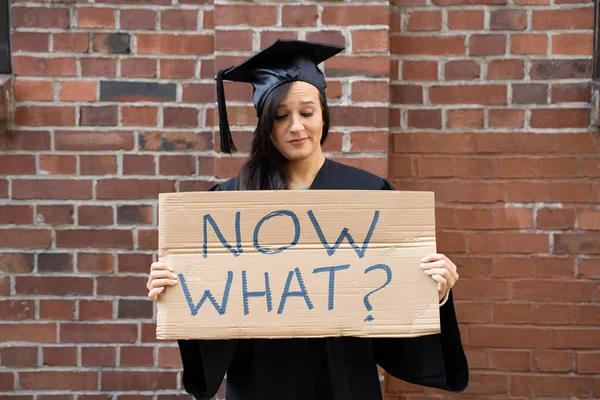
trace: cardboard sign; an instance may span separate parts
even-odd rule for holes
[[[436,251],[435,236],[434,199],[432,192],[378,191],[316,191],[243,191],[159,194],[159,259],[173,268],[178,277],[178,284],[168,288],[159,296],[157,318],[157,339],[192,339],[321,337],[332,336],[410,337],[440,332],[437,283],[420,269],[421,258]]]

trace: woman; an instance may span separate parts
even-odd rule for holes
[[[254,339],[232,340],[178,340],[184,369],[183,380],[185,389],[197,399],[208,399],[215,395],[227,372],[227,400],[272,399],[297,400],[367,400],[382,399],[376,365],[380,365],[391,375],[412,383],[457,392],[465,389],[468,382],[468,368],[455,315],[451,291],[458,278],[455,265],[444,255],[433,254],[424,258],[421,268],[438,283],[440,301],[441,334],[405,339],[339,337],[335,338]],[[325,97],[325,77],[316,65],[341,51],[342,47],[297,41],[279,41],[241,64],[219,72],[217,76],[217,89],[220,116],[221,150],[227,153],[235,151],[227,121],[222,79],[252,83],[254,87],[253,99],[259,118],[252,140],[251,155],[236,178],[214,186],[209,190],[275,190],[318,189],[394,190],[388,181],[367,172],[329,160],[323,154],[322,146],[329,130],[329,113]],[[177,284],[169,266],[159,263],[152,264],[148,281],[149,297],[156,301],[165,286]]]

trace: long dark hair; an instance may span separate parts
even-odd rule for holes
[[[275,88],[267,97],[260,113],[258,123],[251,140],[251,153],[248,159],[241,169],[236,181],[238,190],[278,190],[287,189],[286,171],[285,167],[287,160],[272,143],[271,136],[274,123],[279,105],[288,92],[292,82],[288,82]],[[328,135],[329,127],[329,110],[326,98],[320,93],[320,102],[322,111],[323,125],[321,144],[323,144]]]

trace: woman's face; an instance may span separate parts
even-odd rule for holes
[[[307,82],[295,81],[280,104],[276,114],[272,132],[272,139],[273,143],[283,156],[292,162],[305,160],[316,152],[321,153],[321,141],[323,126],[323,119],[319,92],[317,88]]]

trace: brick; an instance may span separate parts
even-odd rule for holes
[[[507,89],[505,85],[462,85],[460,86],[434,86],[429,89],[430,102],[434,104],[506,104],[507,100]]]
[[[97,226],[106,225],[113,225],[113,208],[109,206],[78,206],[78,225],[82,226],[89,225]]]
[[[593,8],[587,8],[552,10],[537,10],[533,11],[532,22],[532,26],[534,30],[561,30],[584,29],[593,29],[594,25],[594,15]]]
[[[506,252],[515,253],[541,253],[548,252],[549,248],[548,234],[503,233],[476,233],[471,236],[470,245],[470,250],[480,253],[502,253]]]
[[[507,128],[520,128],[524,126],[524,120],[525,114],[524,110],[516,109],[513,110],[509,109],[491,109],[489,112],[489,119],[490,127]]]
[[[425,158],[421,158],[417,160],[417,176],[424,177],[447,177],[454,176],[454,160],[449,157],[427,157]]]
[[[389,59],[386,57],[381,57],[337,56],[325,62],[326,77],[366,76],[372,78],[389,76],[390,70]]]
[[[481,75],[481,69],[479,64],[474,61],[466,60],[454,60],[447,62],[444,66],[444,72],[445,80],[470,80],[479,78]]]
[[[533,322],[537,324],[546,325],[559,325],[572,324],[574,319],[573,316],[573,307],[568,305],[549,305],[543,304],[534,306],[534,315]]]
[[[594,328],[576,329],[556,329],[555,334],[554,347],[560,349],[598,349],[599,331],[595,326]]]
[[[88,248],[86,247],[109,249],[129,249],[133,248],[132,232],[127,230],[97,230],[76,229],[72,230],[65,230],[56,232],[56,248]]]
[[[152,262],[152,254],[142,254],[130,253],[128,254],[118,254],[118,269],[119,273],[125,273],[129,272],[134,273],[148,273],[150,270],[150,266]]]
[[[38,346],[19,346],[17,347],[6,347],[0,348],[0,365],[7,367],[38,367]]]
[[[100,28],[115,28],[114,13],[115,9],[111,8],[87,7],[79,7],[77,10],[77,26],[84,29],[89,28],[89,29]]]
[[[522,350],[495,350],[491,352],[491,363],[494,368],[499,370],[514,371],[526,371],[530,370],[531,359],[532,359],[530,351]]]
[[[530,74],[532,79],[590,79],[592,72],[592,65],[590,60],[570,60],[533,60],[531,63],[531,72]]]
[[[590,111],[588,108],[574,109],[560,109],[560,111],[549,109],[535,109],[531,111],[531,126],[534,128],[574,128],[578,127],[585,128],[590,125]]]
[[[79,124],[82,126],[114,126],[118,125],[118,106],[82,106],[80,110],[81,111]]]
[[[256,27],[261,26],[275,26],[277,21],[277,10],[276,6],[266,5],[256,5],[216,5],[214,12],[214,20],[216,25],[221,26],[252,26]]]
[[[583,82],[585,83],[562,84],[553,84],[551,88],[551,102],[554,103],[577,102],[582,102],[589,103],[591,100],[591,88],[589,82]]]
[[[252,50],[252,30],[220,30],[216,32],[215,39],[215,49],[223,51],[230,50],[244,50],[248,51]]]
[[[297,27],[316,26],[318,18],[318,9],[317,5],[284,5],[281,10],[282,26],[287,27]]]
[[[121,109],[121,122],[123,126],[146,126],[153,127],[158,125],[158,107],[146,106],[123,106]]]
[[[492,307],[488,304],[478,304],[472,303],[463,302],[455,304],[460,313],[461,317],[461,321],[474,323],[487,323],[491,322],[492,318]]]
[[[534,359],[536,368],[541,371],[564,372],[573,370],[573,353],[569,351],[537,351]]]
[[[125,59],[121,61],[121,76],[129,78],[153,78],[157,77],[157,60],[149,59]]]
[[[555,139],[554,134],[549,134],[501,133],[487,133],[483,134],[478,134],[474,136],[476,147],[478,153],[499,153],[503,154],[528,153],[547,153],[555,151]]]
[[[18,107],[15,111],[15,123],[24,126],[43,126],[47,127],[56,126],[75,126],[75,108],[70,106],[25,106],[23,107]]]
[[[585,176],[592,177],[596,177],[600,176],[600,159],[588,158],[584,158],[582,164],[582,175]]]
[[[408,17],[407,29],[410,31],[437,31],[441,30],[442,26],[442,13],[439,11],[414,11],[409,14]]]
[[[575,376],[568,376],[547,375],[549,376],[539,375],[532,376],[524,375],[518,375],[514,374],[511,380],[511,390],[513,395],[530,396],[572,396],[579,397],[584,396],[592,391],[594,380],[590,378]]]
[[[495,165],[493,160],[488,158],[461,158],[456,158],[456,172],[457,176],[462,177],[490,177],[495,175]]]
[[[60,339],[62,343],[84,343],[88,344],[95,343],[132,343],[136,341],[137,337],[137,324],[119,324],[105,323],[101,324],[81,323],[65,323],[61,325]]]
[[[35,217],[37,224],[64,225],[73,224],[73,205],[37,205],[37,212]]]
[[[153,319],[153,304],[145,300],[134,300],[120,299],[118,306],[118,319]]]
[[[454,183],[440,182],[427,182],[423,184],[423,190],[431,190],[436,192],[436,198],[443,202],[470,203],[494,203],[498,201],[504,201],[506,194],[506,186],[502,183],[481,183],[459,182]],[[456,191],[458,187],[461,191]]]
[[[45,253],[38,255],[38,272],[42,273],[53,272],[73,272],[73,256],[68,253]]]
[[[14,52],[22,51],[35,52],[48,52],[49,48],[49,40],[50,34],[43,32],[25,32],[17,31],[12,33],[12,48]]]
[[[214,43],[213,36],[209,35],[193,34],[184,35],[172,34],[137,34],[137,46],[138,54],[184,55],[208,55],[214,53]]]
[[[543,177],[570,177],[578,175],[579,165],[579,161],[575,158],[569,157],[571,158],[544,158],[539,160],[538,171],[538,176]]]
[[[21,28],[51,28],[64,29],[69,28],[70,17],[68,8],[53,8],[25,6],[26,7],[14,7],[12,10],[12,15],[11,22],[13,26]]]
[[[174,191],[174,181],[166,180],[142,180],[120,179],[108,179],[98,182],[96,187],[97,199],[107,200],[112,199],[114,200],[119,199],[157,199],[159,193]]]
[[[166,127],[197,127],[199,124],[199,110],[194,108],[188,107],[163,107],[163,125]]]
[[[600,232],[594,232],[590,232],[578,234],[554,234],[554,254],[600,254]]]
[[[506,50],[506,35],[472,35],[470,39],[470,47],[469,54],[472,55],[482,56],[483,55],[500,55],[505,54]]]
[[[105,273],[109,273],[113,272],[114,267],[113,266],[114,263],[112,254],[100,253],[79,253],[77,256],[77,270],[80,272]]]
[[[8,134],[0,135],[0,150],[50,150],[50,135],[48,131],[29,131],[20,129],[17,131],[7,131]]]
[[[562,281],[521,280],[512,282],[512,297],[517,300],[534,301],[559,302],[588,302],[593,300],[593,286],[592,282]]]
[[[456,110],[447,110],[447,128],[453,129],[460,128],[469,128],[480,129],[484,127],[484,109],[458,109]]]
[[[325,31],[307,32],[306,34],[307,40],[317,42],[335,44],[345,45],[345,38],[340,32],[323,30]],[[260,48],[263,49],[273,44],[277,39],[288,40],[296,40],[298,36],[297,32],[289,31],[273,31],[269,30],[260,32]]]
[[[23,390],[95,390],[98,388],[98,373],[93,371],[36,371],[34,372],[21,372],[19,375],[20,388]]]
[[[415,85],[400,85],[392,84],[390,88],[390,92],[391,100],[392,104],[423,104],[424,100],[423,95],[423,87]]]
[[[352,49],[353,53],[362,52],[386,52],[389,48],[389,32],[386,30],[356,30],[352,32]]]
[[[502,326],[472,326],[469,333],[469,345],[475,347],[521,348],[533,348],[531,349],[549,348],[553,342],[553,332],[545,328],[518,327]]]
[[[144,371],[106,371],[102,373],[101,382],[101,386],[103,390],[112,391],[156,390],[173,389],[177,388],[177,373],[169,371],[154,372]]]
[[[163,367],[180,368],[182,365],[180,353],[178,347],[168,346],[170,347],[161,346],[158,350],[158,360],[157,364],[159,367]]]
[[[552,36],[552,48],[551,50],[552,54],[565,55],[586,55],[593,54],[593,47],[594,39],[592,33],[584,33],[580,34],[561,34]]]
[[[94,320],[108,320],[112,319],[113,311],[113,301],[109,300],[80,300],[79,303],[79,320],[85,321]]]
[[[138,232],[138,249],[150,250],[158,248],[158,234],[157,230],[141,230],[141,228]]]
[[[31,253],[0,253],[0,271],[6,272],[27,273],[32,271],[34,267],[34,255]]]
[[[441,110],[437,109],[438,110],[408,110],[408,126],[410,127],[424,129],[442,129],[442,115]]]
[[[53,101],[54,97],[54,86],[52,81],[44,81],[36,80],[32,81],[19,79],[14,81],[13,85],[14,96],[16,101]]]
[[[598,313],[599,309],[597,305],[580,305],[575,308],[575,319],[576,323],[584,325],[592,325],[597,326],[600,321],[600,313]]]
[[[2,205],[0,208],[0,224],[22,224],[24,225],[29,224],[33,224],[33,205]],[[0,161],[4,161],[2,157],[0,157]]]
[[[511,40],[511,53],[516,54],[547,54],[548,48],[548,38],[546,35],[532,34],[521,34],[517,35],[512,35]]]
[[[203,28],[206,29],[214,30],[215,26],[214,17],[214,11],[212,10],[204,10],[202,16],[203,14]],[[190,1],[196,1],[194,0],[187,0]]]
[[[337,6],[333,5],[323,7],[321,24],[326,25],[343,26],[360,25],[387,25],[389,22],[388,6],[379,5]]]
[[[18,325],[12,324],[4,324],[0,323],[0,340],[3,342],[23,342],[40,344],[38,343],[56,343],[57,335],[56,337],[57,328],[56,323],[19,323]]]
[[[466,10],[454,11],[448,10],[448,26],[450,30],[480,30],[484,28],[484,12],[479,10]]]
[[[125,155],[123,158],[123,175],[155,175],[155,163],[154,156],[144,155]]]
[[[132,9],[128,10],[124,9],[120,9],[120,29],[137,30],[151,30],[155,29],[156,21],[156,12],[152,10],[138,9]]]
[[[16,320],[35,319],[35,309],[36,307],[35,302],[24,300],[20,300],[16,301],[12,300],[0,300],[0,305],[2,306],[0,309],[0,320]]]
[[[154,212],[152,206],[127,206],[119,206],[117,212],[117,223],[125,225],[144,224],[153,224],[153,218]]]
[[[496,261],[494,276],[501,278],[530,277],[534,276],[534,265],[528,258],[522,257],[499,257]],[[529,313],[532,311],[531,306],[527,307],[518,307],[515,305],[501,305],[499,304],[495,306],[497,310],[501,307],[506,307],[506,310],[509,311],[509,315],[516,314],[517,317],[525,315],[528,322],[534,318]],[[501,318],[497,311],[495,314],[495,321],[500,323]],[[516,322],[511,317],[510,321]]]
[[[81,64],[81,72],[83,77],[115,77],[117,68],[117,60],[113,59],[103,58],[95,58],[90,57],[86,58],[81,58],[80,62]]]
[[[70,175],[76,174],[77,167],[76,162],[77,161],[75,156],[49,155],[39,155],[39,169],[40,173],[45,174]]]
[[[352,102],[385,102],[389,101],[389,86],[388,82],[376,81],[356,81],[352,83]]]
[[[492,299],[499,300],[508,298],[509,288],[507,281],[502,281],[486,279],[460,279],[462,280],[461,284],[456,286],[453,290],[455,299],[460,300],[468,300],[474,298],[474,294],[477,298],[484,299]]]
[[[509,201],[524,202],[528,201],[563,202],[590,202],[592,192],[591,185],[584,183],[562,183],[558,184],[553,182],[530,182],[528,183],[509,183],[507,189],[507,196]]]
[[[120,348],[120,366],[153,366],[154,362],[154,355],[153,357],[154,347],[143,347],[125,346]]]
[[[38,249],[46,249],[50,247],[51,243],[51,238],[50,231],[45,229],[24,229],[11,228],[0,230],[0,247],[11,248]]]
[[[375,128],[388,127],[388,111],[387,107],[369,107],[369,113],[364,112],[365,108],[361,107],[345,106],[337,106],[331,108],[331,122],[332,126],[367,126]]]
[[[429,152],[438,153],[438,152],[455,154],[456,153],[470,153],[475,151],[475,143],[473,139],[470,135],[446,133],[442,134],[422,133],[414,134],[407,133],[400,135],[393,135],[394,145],[394,152],[399,153],[425,153]]]
[[[190,78],[195,77],[195,72],[196,60],[183,60],[171,59],[167,60],[163,59],[159,60],[160,64],[160,78]]]
[[[556,135],[556,145],[558,153],[579,155],[586,153],[592,153],[596,154],[600,148],[600,144],[591,133],[577,134],[571,134]]]
[[[53,47],[54,51],[65,52],[84,53],[88,52],[90,48],[89,44],[90,40],[90,34],[83,32],[70,32],[66,33],[53,33]]]
[[[176,85],[172,83],[140,82],[133,82],[121,81],[117,82],[103,81],[100,84],[100,101],[120,101],[125,102],[146,101],[151,102],[176,101]]]
[[[80,175],[113,175],[117,173],[117,161],[116,156],[108,155],[103,156],[81,155],[80,158]]]
[[[165,10],[161,12],[161,29],[166,30],[189,30],[193,31],[197,30],[198,26],[198,10]]]
[[[544,84],[512,84],[513,94],[513,104],[547,104],[548,100],[548,85]]]
[[[571,258],[563,258],[544,257],[535,260],[536,277],[569,277],[573,278],[575,275],[575,261]]]
[[[60,131],[55,133],[55,144],[57,150],[86,151],[128,150],[133,150],[133,134],[130,132],[105,132],[83,131]]]
[[[466,53],[465,40],[465,36],[450,36],[446,37],[434,36],[412,36],[390,35],[390,50],[392,54],[399,55],[463,55]]]
[[[43,366],[57,366],[61,367],[72,366],[77,366],[77,347],[64,347],[43,347]]]
[[[473,5],[477,4],[486,5],[503,5],[507,4],[507,0],[433,0],[433,4],[441,6],[467,5]]]
[[[437,80],[438,76],[438,63],[433,61],[404,61],[402,65],[402,76],[404,80]]]
[[[0,174],[5,175],[33,175],[36,173],[35,162],[35,156],[31,155],[0,155]]]
[[[64,81],[60,83],[60,100],[68,102],[71,101],[85,101],[92,102],[96,100],[96,90],[97,86],[96,82],[92,81]]]
[[[32,295],[91,295],[93,292],[93,282],[91,278],[69,277],[40,276],[18,277],[15,284],[17,294]]]
[[[328,100],[337,99],[341,99],[342,95],[342,82],[338,81],[329,81],[327,82],[326,93],[326,97]],[[237,143],[236,146],[237,148]]]
[[[589,230],[600,230],[600,211],[590,210],[580,210],[577,215],[578,221],[578,225],[580,229]]]
[[[112,346],[102,347],[86,347],[81,348],[81,354],[82,366],[114,366],[116,363],[116,348]]]
[[[496,211],[495,216],[495,227],[499,229],[516,229],[533,228],[533,213],[531,209],[525,208],[504,208]]]
[[[495,30],[525,30],[527,27],[527,14],[526,10],[496,10],[491,12],[490,21],[490,29]]]
[[[572,209],[538,209],[536,219],[538,229],[573,229],[575,226],[575,211]]]
[[[96,0],[96,3],[120,4],[126,4],[139,5],[139,2],[136,0]],[[154,5],[168,5],[172,4],[170,0],[147,0],[145,4]]]
[[[597,374],[600,370],[600,352],[595,352],[593,353],[577,353],[577,372],[585,374]]]

